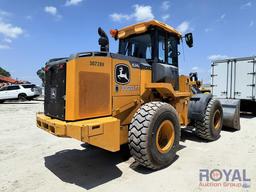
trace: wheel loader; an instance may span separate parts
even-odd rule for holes
[[[191,32],[184,36],[172,27],[156,20],[151,20],[126,27],[119,30],[115,29],[110,31],[111,36],[119,42],[118,54],[109,52],[109,40],[107,34],[100,28],[98,28],[100,51],[80,52],[65,58],[50,59],[45,66],[45,92],[44,113],[37,113],[37,126],[42,129],[54,135],[61,137],[70,137],[94,146],[113,152],[119,151],[121,145],[128,144],[131,155],[141,165],[151,169],[158,169],[168,166],[175,158],[179,145],[182,127],[193,126],[196,135],[206,140],[211,141],[218,139],[225,119],[224,108],[233,108],[226,114],[229,127],[237,129],[240,125],[238,104],[227,101],[221,106],[221,102],[210,94],[196,94],[192,92],[189,76],[179,75],[178,55],[179,57],[178,45],[184,40],[189,47],[193,47],[193,37]]]
[[[190,83],[192,87],[192,91],[194,94],[199,93],[209,93],[212,91],[209,89],[205,88],[201,85],[203,85],[203,82],[199,80],[198,81],[198,76],[197,72],[191,72],[190,74],[189,72]]]

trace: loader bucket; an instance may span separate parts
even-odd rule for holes
[[[223,126],[226,127],[232,128],[238,130],[240,130],[240,100],[232,99],[217,99],[221,102],[223,110]]]

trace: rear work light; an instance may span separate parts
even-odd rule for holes
[[[48,72],[49,71],[49,67],[47,65],[44,69],[45,72]]]
[[[59,67],[59,69],[64,69],[64,64],[60,64]]]
[[[116,29],[111,29],[110,32],[111,36],[116,40],[117,40],[118,34],[118,30]]]

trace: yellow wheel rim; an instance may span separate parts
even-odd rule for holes
[[[157,131],[156,138],[156,144],[157,148],[160,153],[166,153],[172,148],[174,141],[175,137],[175,133],[173,124],[170,120],[166,120],[162,122]]]
[[[214,129],[219,130],[221,127],[221,114],[219,110],[217,110],[214,114],[213,119]]]

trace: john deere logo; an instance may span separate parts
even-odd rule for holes
[[[125,64],[117,64],[115,68],[115,75],[116,83],[122,84],[126,84],[130,82],[130,74],[129,67]]]
[[[56,99],[57,92],[56,88],[51,88],[51,99]]]

